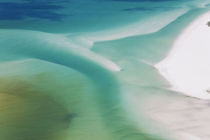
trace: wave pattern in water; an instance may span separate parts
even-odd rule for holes
[[[74,0],[44,1],[40,0],[38,1],[29,0],[20,2],[1,2],[0,5],[6,15],[0,15],[0,58],[0,93],[1,99],[0,108],[1,112],[0,117],[0,139],[9,140],[52,140],[79,139],[96,140],[152,140],[169,139],[164,130],[162,130],[143,114],[142,104],[146,98],[155,95],[164,93],[171,94],[166,89],[168,83],[162,78],[154,68],[153,64],[160,60],[166,53],[175,38],[187,23],[191,21],[190,14],[193,11],[199,15],[203,9],[207,10],[208,7],[202,7],[195,1],[191,2],[183,1],[170,1],[136,0],[132,1],[120,0],[112,0],[108,1],[98,0],[78,1]],[[12,7],[14,12],[9,12]],[[205,5],[209,1],[204,1]],[[157,22],[157,20],[163,21],[165,22]],[[103,17],[100,22],[99,18]],[[72,16],[65,16],[69,14]]]
[[[0,44],[4,44],[4,47],[1,47],[2,59],[8,60],[27,59],[36,59],[49,62],[56,64],[62,65],[80,72],[86,76],[91,80],[94,85],[96,89],[95,97],[98,103],[97,104],[99,112],[102,115],[101,120],[102,118],[106,129],[110,131],[111,135],[117,139],[130,139],[134,135],[129,136],[125,136],[125,132],[129,132],[128,131],[137,133],[135,137],[139,138],[144,137],[151,137],[145,135],[138,132],[136,128],[131,126],[127,121],[129,121],[122,117],[124,113],[118,106],[119,102],[119,88],[117,82],[110,71],[115,70],[119,71],[119,68],[112,62],[104,58],[100,57],[86,49],[87,48],[82,48],[68,42],[62,36],[43,33],[39,32],[18,30],[2,30],[2,37],[5,37]],[[27,88],[25,84],[20,83],[21,87],[23,86],[23,88],[19,88],[21,92],[25,93],[24,89]],[[27,139],[28,136],[22,134],[25,130],[20,131],[21,139]],[[43,135],[35,131],[31,130],[32,135]],[[122,132],[118,133],[114,132],[119,130],[122,129]],[[50,85],[54,85],[48,81],[48,89]],[[7,35],[10,36],[10,41],[9,43]],[[12,94],[10,90],[6,92],[7,94],[11,93]],[[33,92],[29,90],[30,94],[34,94]],[[34,101],[39,104],[40,104],[40,101]],[[19,96],[16,92],[14,96]],[[59,41],[59,37],[61,37],[61,41]],[[12,85],[15,83],[8,83]],[[121,114],[121,117],[117,116]],[[29,123],[28,125],[34,125]],[[42,130],[47,132],[48,134],[47,130]],[[14,137],[20,134],[14,135]],[[65,114],[68,116],[68,113]],[[6,88],[8,87],[6,84]],[[22,96],[26,96],[25,94]],[[4,136],[7,138],[8,136]],[[71,131],[71,129],[68,130]]]

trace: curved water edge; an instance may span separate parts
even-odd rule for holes
[[[109,60],[106,59],[101,56],[98,55],[91,52],[88,48],[82,47],[76,44],[71,42],[71,40],[66,37],[62,35],[57,35],[41,32],[36,31],[18,30],[1,30],[0,35],[2,39],[0,43],[4,44],[8,44],[1,47],[1,54],[3,58],[7,56],[3,53],[7,53],[14,56],[18,58],[30,57],[39,58],[46,57],[44,58],[42,59],[54,59],[53,58],[54,53],[60,53],[64,55],[68,55],[73,58],[76,57],[81,57],[81,59],[85,59],[85,58],[89,59],[94,62],[113,71],[118,71],[120,70],[119,66],[118,66]],[[70,59],[69,63],[76,66],[76,64],[77,63],[71,62],[75,60],[71,59]],[[45,54],[49,55],[45,56]]]
[[[144,105],[142,102],[153,95],[172,94],[169,90],[162,89],[168,84],[157,71],[153,65],[164,56],[174,40],[185,26],[196,16],[203,12],[203,9],[207,9],[204,4],[189,2],[189,5],[179,4],[175,6],[171,2],[165,1],[160,4],[155,1],[148,1],[137,6],[134,1],[119,0],[120,3],[126,7],[124,13],[130,15],[137,14],[133,17],[138,19],[138,14],[143,13],[144,18],[138,22],[125,24],[120,22],[118,27],[112,26],[99,31],[91,29],[87,32],[73,33],[59,34],[36,31],[31,31],[38,29],[26,30],[18,30],[0,29],[0,62],[11,61],[7,68],[3,68],[8,63],[1,63],[0,69],[6,71],[14,68],[13,73],[18,75],[21,70],[24,78],[32,81],[28,74],[38,76],[34,73],[40,73],[36,68],[41,66],[43,74],[38,75],[39,80],[32,83],[36,86],[26,87],[32,89],[49,90],[48,94],[56,101],[55,106],[62,105],[63,115],[59,119],[64,119],[63,123],[70,124],[68,128],[62,124],[69,135],[65,139],[89,139],[93,140],[97,139],[106,140],[158,140],[166,138],[169,134],[164,132],[160,134],[158,129],[152,121],[146,117],[142,109]],[[66,25],[70,26],[67,21],[59,21],[58,25]],[[9,77],[2,80],[0,76],[0,84],[11,78]],[[64,31],[66,27],[60,27],[54,30]],[[49,22],[40,21],[43,23],[38,25],[41,29],[40,25],[45,24],[45,28]],[[43,30],[53,32],[52,26]],[[84,24],[87,26],[86,23],[78,23],[77,28]],[[24,70],[17,67],[31,67]],[[24,89],[18,91],[27,93]],[[19,89],[12,88],[13,92]],[[53,102],[48,98],[44,98],[48,101]],[[20,85],[25,85],[25,83],[20,82]],[[34,124],[28,123],[29,127]],[[2,97],[7,96],[0,93]],[[127,3],[132,4],[127,7]],[[148,18],[146,15],[152,15]],[[55,108],[50,106],[49,109]],[[12,98],[8,94],[8,98]],[[114,0],[113,3],[118,3]],[[148,3],[151,4],[152,9]]]
[[[175,10],[164,12],[158,15],[153,16],[147,19],[142,21],[142,20],[132,23],[118,27],[114,28],[110,28],[105,30],[92,32],[83,32],[70,35],[72,37],[78,39],[80,43],[85,41],[86,42],[89,44],[89,47],[93,46],[95,44],[93,43],[105,41],[116,40],[130,37],[134,36],[143,35],[154,33],[159,31],[166,26],[174,21],[179,17],[183,15],[190,10],[186,6],[186,8],[177,10]],[[160,19],[164,19],[160,22],[155,22],[159,20]]]
[[[208,47],[208,43],[209,41],[208,37],[210,34],[210,29],[207,25],[208,19],[210,12],[207,12],[196,19],[185,29],[183,31],[178,37],[175,41],[172,48],[167,57],[154,66],[160,71],[160,74],[164,76],[171,84],[173,90],[184,93],[186,95],[202,99],[210,99],[209,90],[209,83],[210,81],[208,77],[210,68],[209,67],[210,63],[209,61],[210,51]]]
[[[112,134],[114,139],[127,140],[131,138],[136,139],[145,138],[143,139],[154,140],[158,139],[146,134],[135,127],[126,117],[124,110],[119,106],[120,98],[120,91],[117,80],[114,77],[111,71],[120,71],[117,65],[110,61],[91,52],[86,48],[79,47],[74,44],[72,44],[62,36],[43,33],[33,31],[13,30],[2,30],[1,34],[2,39],[0,43],[5,45],[1,47],[1,53],[5,54],[1,56],[2,58],[6,55],[6,59],[25,59],[32,58],[57,64],[65,66],[80,72],[89,78],[93,83],[98,91],[96,96],[98,100],[99,108],[98,108],[101,113],[104,123],[108,130]]]

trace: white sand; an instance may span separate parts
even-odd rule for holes
[[[208,90],[210,91],[210,27],[207,26],[207,22],[210,21],[210,11],[197,19],[190,24],[181,34],[174,43],[173,47],[166,58],[154,66],[159,70],[160,74],[166,78],[171,84],[173,90],[181,92],[189,96],[196,97],[202,99],[210,99],[210,92],[207,91]]]

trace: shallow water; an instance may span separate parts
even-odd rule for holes
[[[6,140],[67,140],[71,139],[76,140],[152,140],[167,140],[172,138],[164,133],[168,130],[162,130],[141,111],[144,107],[141,103],[144,99],[149,98],[154,95],[168,94],[172,96],[176,96],[174,92],[167,90],[169,86],[168,82],[160,76],[158,71],[152,66],[165,57],[173,42],[182,30],[195,18],[208,10],[208,0],[202,2],[198,1],[176,0],[172,1],[162,0],[155,1],[151,0],[89,0],[84,1],[72,0],[64,0],[42,1],[44,0],[10,1],[0,1],[0,8],[4,14],[0,14],[0,100],[0,138]]]

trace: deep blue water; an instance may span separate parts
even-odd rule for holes
[[[50,0],[30,0],[6,1],[0,1],[0,11],[1,9],[0,18],[1,22],[0,27],[5,28],[17,28],[34,29],[52,32],[80,31],[91,30],[100,30],[106,28],[114,27],[133,22],[143,20],[147,17],[157,14],[161,12],[168,11],[185,7],[185,3],[189,1],[185,0],[123,0]]]

